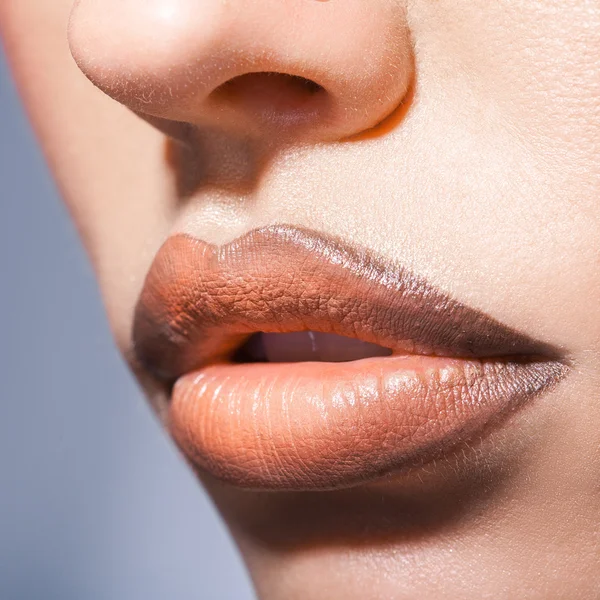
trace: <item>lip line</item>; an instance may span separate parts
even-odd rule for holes
[[[178,234],[168,239],[160,250],[147,278],[136,309],[133,330],[133,347],[139,361],[160,380],[173,382],[182,374],[228,358],[255,332],[278,333],[310,330],[356,338],[401,352],[465,358],[541,358],[567,363],[566,357],[558,348],[510,328],[484,313],[453,299],[410,271],[373,255],[367,250],[309,230],[288,225],[276,225],[256,229],[219,248],[184,234]],[[299,273],[289,275],[295,266]]]

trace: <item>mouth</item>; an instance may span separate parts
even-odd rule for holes
[[[273,226],[254,230],[220,248],[186,235],[171,236],[160,249],[148,275],[136,309],[133,330],[133,349],[142,367],[170,388],[168,425],[177,444],[197,468],[239,487],[266,490],[322,490],[354,486],[434,459],[487,430],[488,426],[556,385],[569,370],[559,351],[447,296],[410,271],[372,255],[368,251],[309,230],[288,226]]]

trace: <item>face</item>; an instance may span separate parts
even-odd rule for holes
[[[600,594],[598,523],[600,466],[600,201],[600,2],[545,0],[347,0],[235,0],[34,0],[0,4],[2,36],[31,119],[95,268],[115,338],[159,415],[223,514],[243,554],[261,598],[591,598]]]

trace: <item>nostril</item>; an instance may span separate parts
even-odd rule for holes
[[[209,103],[242,112],[265,123],[271,122],[278,125],[293,126],[313,119],[326,108],[328,101],[328,93],[322,86],[312,80],[299,76],[275,72],[252,72],[235,77],[222,84],[211,93],[208,99]]]

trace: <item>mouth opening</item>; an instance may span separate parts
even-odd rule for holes
[[[347,362],[374,357],[383,357],[392,355],[392,350],[372,343],[362,341],[358,339],[335,334],[312,331],[300,331],[285,333],[269,333],[259,332],[251,336],[237,351],[233,357],[233,362],[240,363],[268,362],[275,363],[316,362]]]

